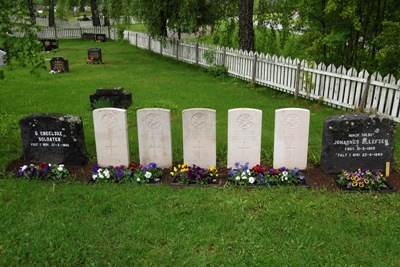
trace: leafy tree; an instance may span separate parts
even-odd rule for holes
[[[90,0],[91,9],[92,17],[92,22],[94,27],[102,26],[100,20],[98,7],[97,2],[97,0]]]
[[[31,18],[29,16],[29,9],[26,0],[2,0],[2,7],[0,10],[0,38],[5,41],[2,46],[7,51],[6,58],[8,66],[12,67],[13,64],[19,64],[23,66],[31,66],[33,71],[39,68],[45,68],[44,61],[41,53],[42,47],[41,43],[38,40],[36,34],[37,27],[32,24]]]

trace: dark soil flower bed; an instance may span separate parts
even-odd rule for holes
[[[331,191],[335,191],[340,190],[336,182],[337,174],[325,174],[319,166],[312,166],[302,172],[305,176],[308,186],[312,188],[325,188]],[[81,182],[85,183],[91,178],[94,167],[98,164],[95,163],[89,163],[83,166],[71,166],[65,165],[66,169],[70,172],[70,179]],[[400,172],[396,170],[391,172],[389,177],[386,177],[386,181],[391,190],[398,190],[400,187]],[[21,166],[26,165],[31,163],[25,161],[21,159],[17,159],[10,164],[7,169],[7,173],[13,173],[17,178],[17,173]],[[164,175],[161,184],[165,185],[169,185],[172,183],[172,179],[169,169],[164,169]],[[220,169],[219,172],[220,173],[221,185],[225,185],[228,178],[227,173],[227,169]]]

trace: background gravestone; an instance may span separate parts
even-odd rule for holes
[[[24,157],[25,160],[31,163],[42,163],[44,162],[57,164],[76,165],[83,165],[87,163],[88,159],[84,138],[83,124],[81,118],[76,116],[51,113],[35,114],[24,117],[20,120],[20,125]]]
[[[106,34],[95,34],[95,37],[94,38],[96,42],[106,42]]]
[[[88,59],[94,58],[92,59],[97,62],[102,63],[102,53],[100,48],[89,48],[88,51]]]
[[[130,108],[128,107],[132,105],[132,95],[131,93],[126,91],[121,87],[117,87],[113,88],[100,88],[96,90],[96,93],[89,96],[92,109],[98,108],[102,101],[108,103],[106,104],[110,104],[110,107],[120,108],[125,109]]]
[[[40,40],[43,46],[43,49],[46,51],[51,51],[55,49],[58,49],[59,47],[58,40],[56,39],[43,39],[41,40]]]
[[[396,123],[386,118],[364,114],[345,114],[331,117],[325,120],[323,131],[321,158],[321,169],[328,174],[339,173],[343,170],[354,171],[360,168],[375,171],[381,171],[385,170],[386,162],[390,162],[392,167],[394,163],[394,152],[396,137]]]
[[[94,42],[95,38],[95,34],[93,33],[82,33],[81,38],[85,40],[93,40]]]
[[[62,72],[69,72],[69,65],[68,60],[62,57],[53,57],[50,61],[50,66],[51,70],[59,70]]]

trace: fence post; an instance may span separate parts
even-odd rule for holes
[[[138,40],[137,42],[138,38],[138,34],[136,32],[135,45],[138,46]]]
[[[163,42],[161,41],[159,41],[160,45],[160,53],[162,56],[163,52]]]
[[[299,92],[300,80],[301,70],[301,66],[299,62],[297,65],[296,75],[295,92],[294,97],[295,95],[295,99],[297,99]]]
[[[195,57],[196,65],[198,65],[199,61],[199,45],[200,44],[196,43],[195,48]]]
[[[54,27],[54,31],[55,39],[57,39],[57,30],[55,25]]]
[[[179,40],[176,40],[176,60],[179,60]]]
[[[226,47],[223,47],[223,66],[226,67]]]
[[[254,61],[253,61],[252,76],[252,82],[255,83],[256,79],[257,63],[257,54],[255,54]]]
[[[108,27],[108,38],[112,39],[111,38],[110,26],[106,26]]]
[[[151,37],[149,34],[148,43],[148,49],[151,50]]]
[[[359,112],[363,112],[365,107],[367,98],[370,85],[371,80],[371,76],[370,74],[367,78],[367,80],[364,89],[363,89],[361,101],[358,108],[357,109],[361,111]]]

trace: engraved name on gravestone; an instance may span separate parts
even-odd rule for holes
[[[307,165],[308,143],[309,133],[310,111],[306,109],[294,108],[286,108],[284,109],[279,109],[275,111],[275,120],[274,145],[273,168],[285,167],[291,169],[298,168],[302,170],[306,169]]]
[[[63,57],[53,57],[50,61],[50,66],[51,70],[57,71],[56,70],[63,72],[69,72],[69,65],[68,60]]]
[[[172,149],[170,117],[170,110],[154,108],[149,108],[145,109],[137,110],[138,137],[140,162],[143,165],[147,165],[152,162],[155,162],[160,168],[168,168],[172,166]]]
[[[238,162],[243,165],[248,162],[251,167],[260,163],[261,137],[262,125],[262,112],[261,110],[246,108],[239,108],[237,109],[230,109],[228,112],[228,148],[227,167],[234,167],[236,162]]]
[[[359,169],[367,169],[375,171],[381,171],[385,170],[386,162],[390,162],[393,167],[394,159],[394,152],[396,137],[396,123],[389,119],[377,116],[370,116],[366,114],[346,114],[331,117],[325,120],[324,124],[323,133],[321,157],[321,169],[326,173],[339,173],[343,170],[353,171]]]
[[[208,169],[211,166],[216,166],[216,110],[196,108],[194,109],[187,109],[182,112],[183,134],[183,142],[184,162],[190,165],[194,164]]]
[[[100,48],[89,48],[88,51],[88,59],[94,58],[93,59],[95,60],[93,61],[100,62],[101,64],[102,60],[102,53]]]
[[[81,118],[76,116],[56,114],[52,113],[47,113],[43,114],[35,114],[25,117],[20,120],[20,125],[23,147],[24,159],[32,163],[42,163],[44,162],[58,164],[62,163],[69,165],[83,165],[87,163],[88,159],[84,138],[83,124]]]
[[[130,161],[129,155],[128,131],[126,110],[115,108],[100,108],[93,111],[94,128],[96,145],[97,162],[99,166],[107,167],[108,166],[119,166],[121,165],[128,166]]]

